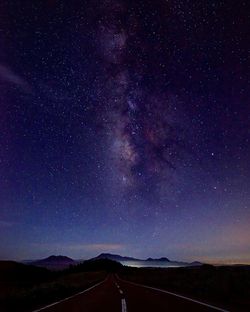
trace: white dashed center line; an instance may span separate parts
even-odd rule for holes
[[[127,312],[127,307],[125,298],[122,298],[121,301],[121,305],[122,309],[121,311],[123,312]],[[124,295],[123,291],[119,288],[121,287],[116,283],[115,284],[117,288],[118,288],[119,292],[122,296]]]
[[[126,301],[124,298],[121,300],[122,310],[122,312],[127,312],[127,308]]]

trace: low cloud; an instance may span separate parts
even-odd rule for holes
[[[29,84],[20,76],[13,71],[12,69],[5,65],[1,64],[0,65],[0,80],[9,83],[19,86],[22,90],[28,93],[32,92],[31,91],[31,88]]]

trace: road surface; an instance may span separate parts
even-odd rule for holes
[[[98,312],[102,311],[117,312],[164,312],[169,311],[173,312],[178,311],[203,312],[222,311],[227,311],[218,308],[203,304],[197,301],[190,300],[187,298],[156,289],[135,284],[120,279],[114,275],[109,275],[106,280],[87,290],[46,307],[35,311],[50,312]]]

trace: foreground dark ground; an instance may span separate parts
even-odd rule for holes
[[[160,269],[162,268],[124,268],[120,274],[123,279],[137,283],[159,288],[163,289],[192,298],[196,299],[229,309],[231,311],[250,311],[250,266],[226,266],[216,267],[208,265],[204,265],[200,267],[178,268]]]
[[[0,261],[0,311],[31,311],[37,308],[72,295],[85,289],[105,279],[108,269],[106,265],[99,264],[92,266],[81,267],[57,272],[50,271],[46,269],[22,264],[9,261]]]
[[[84,307],[84,311],[121,311],[121,301],[123,297],[127,300],[127,311],[163,311],[167,308],[171,311],[183,311],[187,309],[191,311],[207,311],[211,309],[172,296],[128,283],[125,280],[166,290],[208,303],[232,311],[250,311],[250,268],[246,266],[236,267],[214,267],[205,265],[200,267],[161,269],[157,268],[134,268],[124,267],[112,261],[101,260],[92,262],[59,272],[52,272],[45,269],[9,262],[0,262],[0,311],[31,311],[67,297],[77,293],[94,285],[101,281],[106,280],[90,291],[43,311],[81,311]]]

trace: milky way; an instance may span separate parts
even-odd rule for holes
[[[151,65],[151,58],[154,54],[154,42],[148,44],[143,36],[143,31],[139,15],[140,7],[136,8],[131,13],[124,2],[114,1],[105,1],[101,8],[101,17],[98,21],[96,38],[97,38],[97,49],[103,61],[104,73],[104,79],[101,91],[100,106],[103,106],[102,118],[107,124],[107,129],[111,138],[109,150],[112,165],[117,167],[117,175],[119,182],[128,190],[133,193],[143,192],[144,198],[148,192],[153,193],[157,191],[158,184],[164,182],[167,189],[172,182],[170,176],[176,168],[178,159],[187,152],[186,142],[187,138],[187,124],[184,124],[184,114],[181,110],[180,100],[168,90],[168,80],[164,77],[165,82],[159,82],[160,69],[165,67],[168,60],[158,60],[152,65],[156,68],[155,75],[146,71]],[[163,46],[158,46],[158,54],[164,54]],[[160,29],[156,29],[153,36],[160,37]],[[134,55],[132,51],[138,47],[138,54]],[[147,79],[151,80],[149,84],[145,83]],[[161,83],[165,86],[159,89]]]

